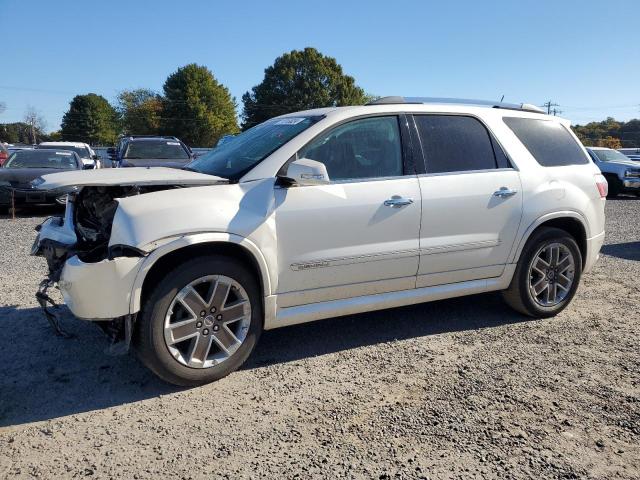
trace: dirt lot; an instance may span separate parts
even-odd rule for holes
[[[9,478],[257,478],[337,478],[640,478],[640,199],[625,197],[607,202],[608,240],[596,269],[585,277],[573,304],[555,319],[535,321],[515,314],[502,304],[499,295],[489,294],[319,322],[265,333],[257,351],[244,369],[215,384],[189,390],[170,387],[153,377],[132,356],[110,357],[103,353],[105,342],[97,329],[64,313],[64,325],[78,337],[68,340],[53,337],[32,296],[44,271],[43,261],[26,255],[33,238],[33,227],[42,221],[43,212],[14,221],[0,218],[0,365],[0,478]]]

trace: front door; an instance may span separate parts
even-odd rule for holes
[[[381,116],[354,120],[333,128],[319,136],[298,153],[298,158],[308,158],[324,163],[331,181],[329,185],[276,187],[275,223],[278,234],[278,307],[284,307],[405,289],[414,288],[419,259],[419,233],[421,212],[420,191],[417,176],[405,166],[398,116]]]

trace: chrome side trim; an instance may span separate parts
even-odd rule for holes
[[[376,254],[342,257],[330,259],[322,259],[291,264],[290,267],[293,271],[298,271],[319,268],[331,267],[345,265],[387,260],[416,256],[420,253],[418,249],[411,249],[400,251],[384,252]]]
[[[439,246],[420,248],[420,255],[427,255],[445,253],[468,250],[496,247],[502,243],[500,239],[493,240],[489,240],[476,242],[472,242],[460,244],[445,245]]]

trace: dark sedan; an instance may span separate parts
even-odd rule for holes
[[[63,171],[82,169],[82,162],[80,158],[75,152],[67,151],[41,150],[20,150],[11,154],[0,170],[0,207],[5,208],[13,203],[14,205],[35,204],[66,204],[66,195],[73,190],[68,188],[50,191],[41,191],[34,188],[30,182],[43,175]]]

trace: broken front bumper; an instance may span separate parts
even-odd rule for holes
[[[130,302],[135,279],[144,261],[144,257],[133,257],[125,256],[88,263],[81,260],[75,251],[77,239],[73,226],[73,203],[69,203],[64,217],[49,217],[39,228],[39,232],[31,251],[32,255],[44,256],[47,260],[49,271],[47,279],[49,286],[57,282],[67,306],[76,317],[89,320],[109,320],[130,314]]]
[[[67,306],[76,317],[91,320],[108,320],[129,314],[131,297],[135,279],[145,258],[133,257],[122,257],[111,260],[106,259],[95,263],[83,263],[77,256],[73,256],[64,263],[58,285]]]

